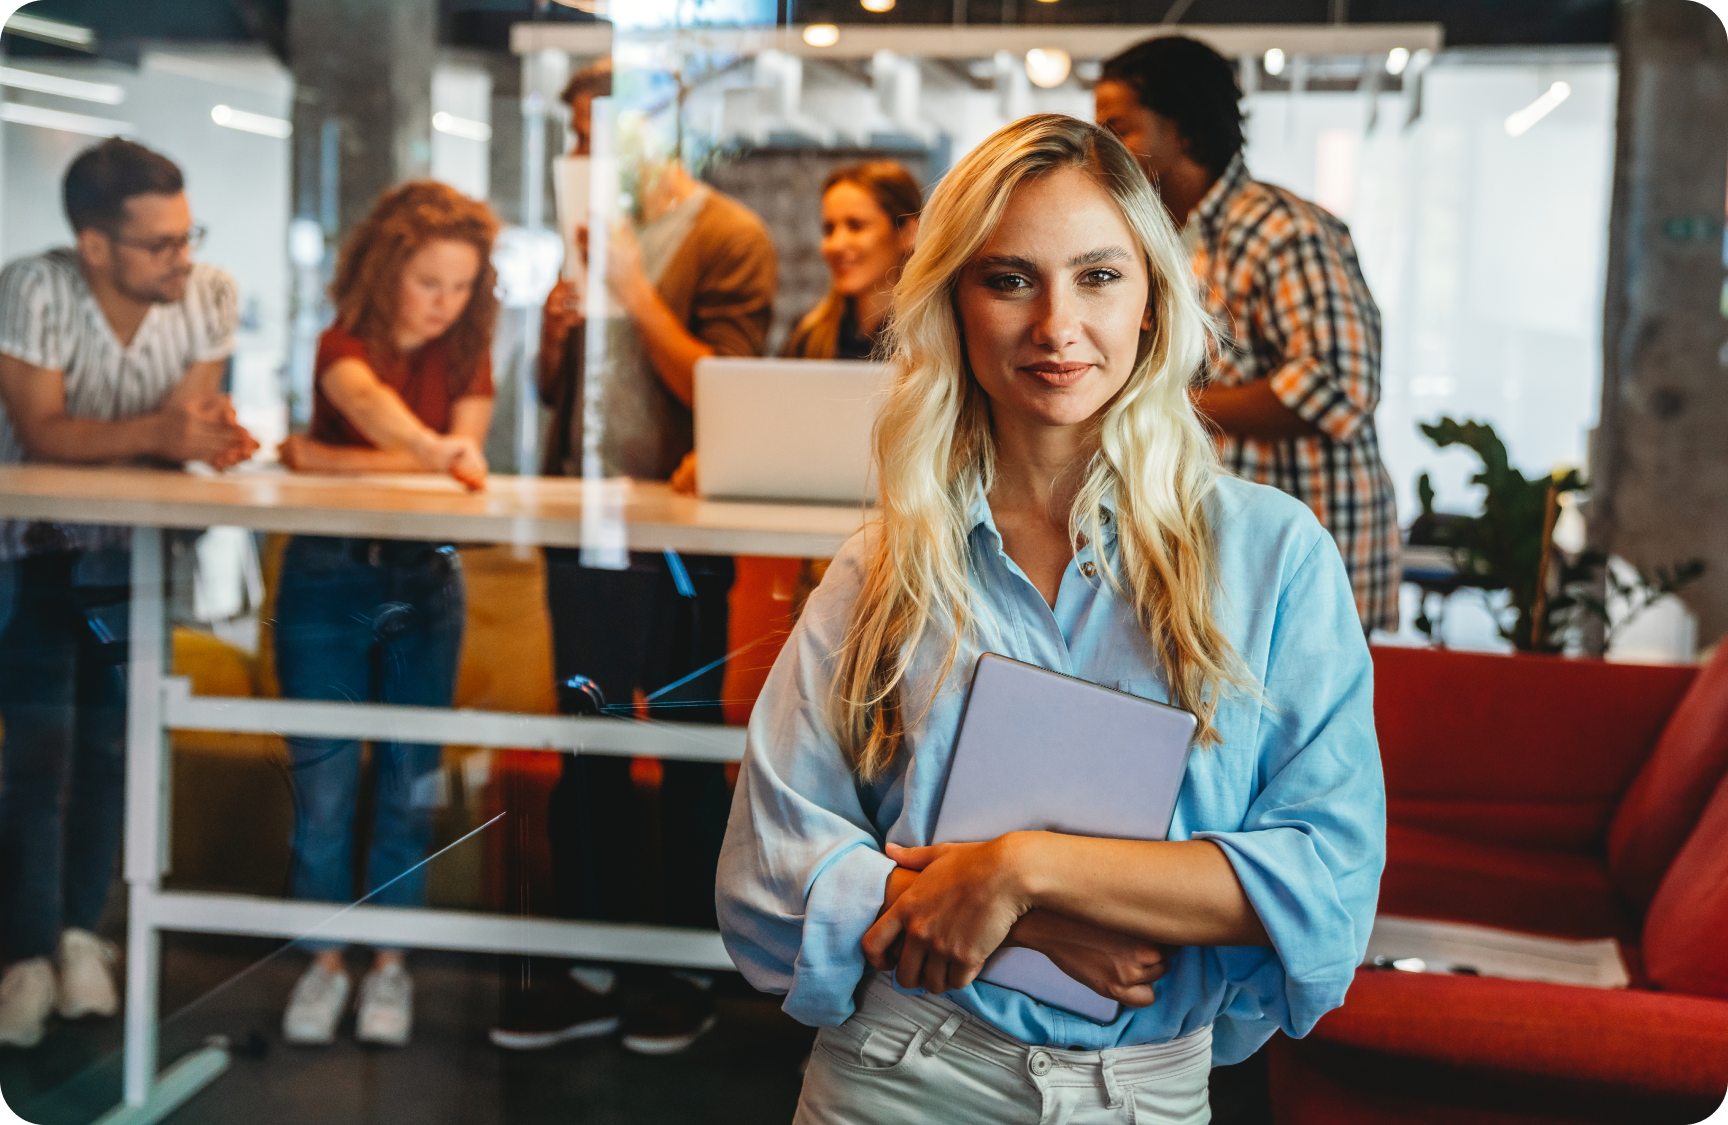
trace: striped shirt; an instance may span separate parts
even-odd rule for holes
[[[1346,226],[1327,212],[1281,188],[1252,180],[1239,153],[1193,212],[1184,232],[1204,302],[1221,334],[1210,375],[1219,385],[1238,386],[1265,379],[1280,402],[1320,431],[1316,436],[1266,441],[1223,435],[1219,450],[1225,466],[1244,479],[1275,486],[1305,502],[1338,542],[1364,628],[1396,629],[1399,537],[1393,487],[1379,455],[1374,415],[1380,396],[1381,325],[1378,310],[1365,282]]]
[[[30,365],[62,373],[69,416],[102,421],[118,421],[154,413],[193,363],[224,359],[232,352],[238,316],[237,288],[228,273],[207,264],[194,263],[184,296],[178,301],[151,306],[129,346],[122,346],[86,283],[76,251],[66,247],[12,262],[0,271],[0,352]],[[0,562],[47,550],[93,550],[128,546],[130,536],[125,528],[9,521],[0,521]],[[0,402],[0,464],[20,463],[30,459]]]

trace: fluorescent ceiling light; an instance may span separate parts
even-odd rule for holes
[[[220,126],[281,139],[289,137],[292,133],[292,123],[287,120],[248,112],[220,104],[213,107],[210,115],[213,122]]]
[[[1385,63],[1386,72],[1394,76],[1401,75],[1408,66],[1410,59],[1410,53],[1408,49],[1403,47],[1396,47],[1389,52]]]
[[[9,32],[36,39],[87,50],[93,49],[95,42],[95,32],[90,28],[37,16],[14,13],[5,22],[4,29]]]
[[[1569,84],[1563,81],[1556,81],[1541,95],[1529,105],[1507,117],[1505,121],[1505,131],[1512,137],[1521,136],[1568,98],[1571,92]]]
[[[1071,58],[1066,51],[1054,48],[1035,48],[1028,51],[1025,57],[1025,70],[1030,81],[1041,88],[1053,88],[1061,85],[1068,77],[1071,67]]]
[[[118,85],[85,81],[0,66],[0,85],[112,105],[122,104],[126,97],[126,91]]]
[[[124,136],[136,133],[136,126],[129,122],[55,110],[11,102],[0,103],[0,121],[30,125],[70,132],[102,137]]]
[[[831,47],[839,41],[840,35],[839,29],[835,24],[820,23],[807,26],[802,33],[803,42],[811,46],[820,48]]]
[[[1270,48],[1264,55],[1264,68],[1269,75],[1276,76],[1283,72],[1285,65],[1285,54],[1280,48]]]
[[[432,125],[435,130],[459,138],[481,142],[489,141],[493,132],[490,125],[484,122],[459,117],[441,110],[432,116]]]

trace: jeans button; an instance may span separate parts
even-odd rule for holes
[[[1029,1060],[1029,1069],[1033,1075],[1043,1076],[1051,1070],[1053,1064],[1050,1056],[1045,1051],[1037,1050],[1032,1053]]]

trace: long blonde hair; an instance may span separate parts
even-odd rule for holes
[[[1126,600],[1162,663],[1174,703],[1198,714],[1201,746],[1220,740],[1212,721],[1221,691],[1253,681],[1214,619],[1217,562],[1205,505],[1218,469],[1214,448],[1191,403],[1188,384],[1204,359],[1209,326],[1177,235],[1162,205],[1127,150],[1108,131],[1071,117],[1045,113],[1020,119],[987,138],[944,177],[925,210],[917,246],[896,289],[888,353],[893,379],[874,434],[881,523],[868,549],[862,586],[837,663],[833,695],[834,724],[840,745],[860,779],[878,779],[894,759],[908,726],[909,669],[921,644],[941,623],[950,627],[938,685],[952,673],[962,639],[977,636],[978,616],[968,580],[969,513],[978,490],[992,488],[996,461],[989,400],[968,368],[954,303],[956,280],[995,229],[1015,188],[1029,179],[1072,166],[1090,175],[1119,206],[1148,263],[1153,327],[1142,333],[1134,369],[1097,421],[1097,444],[1070,516],[1070,536],[1102,544],[1106,501],[1115,514],[1120,569],[1100,551],[1105,580]]]

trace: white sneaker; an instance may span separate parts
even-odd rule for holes
[[[361,986],[355,1037],[361,1042],[399,1047],[408,1045],[412,1026],[412,981],[402,964],[393,962],[381,969],[374,969],[364,977]]]
[[[351,986],[347,972],[330,972],[315,959],[296,984],[283,1018],[283,1035],[286,1042],[303,1045],[327,1045],[334,1041],[336,1028],[346,1009]]]
[[[53,967],[48,957],[38,957],[15,963],[0,978],[0,1045],[28,1048],[36,1046],[43,1037],[47,1018],[54,1005],[56,989]]]
[[[62,932],[57,956],[59,975],[58,1013],[63,1019],[73,1020],[88,1016],[111,1017],[119,1011],[119,1000],[112,967],[119,953],[113,944],[85,930],[72,928]]]

